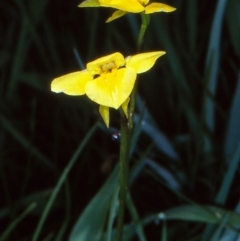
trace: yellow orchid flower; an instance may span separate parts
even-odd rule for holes
[[[149,4],[149,0],[86,0],[77,6],[80,7],[109,7],[117,9],[110,18],[108,18],[106,22],[109,22],[114,20],[130,12],[133,13],[138,13],[143,12],[146,14],[151,14],[157,12],[171,12],[176,10],[176,8],[175,8],[163,3],[154,2]]]
[[[82,95],[86,94],[90,99],[100,105],[99,111],[106,125],[109,127],[109,107],[116,109],[120,107],[122,108],[127,118],[128,116],[128,109],[129,97],[134,86],[137,75],[138,74],[148,71],[159,57],[166,53],[163,51],[156,51],[154,52],[144,53],[126,57],[125,60],[122,54],[117,52],[95,60],[87,64],[87,68],[84,70],[71,73],[54,79],[51,84],[51,91],[58,93],[62,92],[69,95]]]

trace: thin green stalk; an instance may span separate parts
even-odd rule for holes
[[[96,122],[88,132],[84,139],[83,139],[70,160],[68,164],[65,168],[60,177],[48,201],[44,209],[36,229],[33,235],[32,241],[37,241],[40,235],[40,233],[43,227],[44,223],[57,196],[62,187],[62,186],[66,181],[68,175],[78,158],[83,149],[87,144],[89,140],[92,136],[96,130],[98,126],[98,122]]]
[[[130,194],[129,192],[127,195],[127,205],[131,215],[133,221],[136,225],[136,233],[138,237],[139,241],[147,241],[146,237],[143,230],[143,226],[138,213],[136,207]]]
[[[120,187],[119,194],[119,207],[117,223],[116,240],[116,241],[120,241],[122,240],[124,221],[124,213],[125,209],[126,195],[128,191],[128,171],[129,167],[128,162],[129,158],[130,140],[130,134],[128,125],[127,120],[123,113],[121,113],[121,132],[120,153],[120,164],[119,183]]]
[[[137,47],[137,52],[139,52],[141,50],[143,42],[143,39],[147,28],[150,21],[150,19],[149,15],[145,14],[146,13],[141,13],[141,18],[142,22],[138,38]]]
[[[140,52],[141,48],[142,50],[143,43],[143,39],[147,28],[150,21],[150,17],[144,13],[141,13],[141,18],[142,22],[138,38],[137,47],[137,52]],[[129,110],[129,128],[131,129],[133,128],[134,116],[135,105],[137,90],[137,80],[134,86],[133,90],[130,97]]]
[[[137,82],[136,82],[130,97],[129,112],[128,121],[121,110],[121,132],[120,153],[120,157],[119,161],[120,163],[119,184],[120,188],[119,193],[119,208],[117,222],[116,241],[122,241],[124,222],[124,213],[125,209],[126,197],[128,190],[128,180],[130,148],[131,142],[132,132],[134,120],[134,114],[136,98],[137,90]],[[143,38],[150,20],[148,15],[141,13],[142,22],[138,39],[137,46],[137,52],[140,52],[141,46],[142,48]]]
[[[37,207],[37,204],[35,202],[31,204],[15,219],[3,233],[0,237],[0,240],[2,241],[7,240],[13,230],[17,228],[15,227],[29,214],[30,214],[31,211]]]

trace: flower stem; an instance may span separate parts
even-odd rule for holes
[[[132,133],[134,120],[134,115],[135,105],[137,90],[137,80],[132,91],[130,98],[128,121],[122,110],[120,110],[121,114],[121,131],[120,152],[120,156],[119,160],[120,164],[119,183],[120,187],[119,194],[119,206],[117,222],[116,241],[122,241],[123,232],[124,224],[124,215],[125,209],[126,197],[128,190],[128,183],[129,161],[129,152],[130,150]],[[142,22],[138,39],[137,46],[137,52],[139,52],[142,47],[143,39],[145,33],[150,20],[148,15],[141,13]]]
[[[141,18],[142,22],[138,38],[137,47],[137,52],[140,52],[141,48],[142,48],[143,40],[146,30],[150,21],[150,19],[149,15],[145,14],[146,13],[141,13]]]
[[[141,13],[141,18],[142,22],[138,38],[137,47],[137,52],[140,52],[141,48],[142,50],[143,43],[143,39],[147,28],[150,21],[150,19],[149,15],[145,14],[146,13]],[[137,89],[137,81],[136,81],[132,92],[130,97],[129,112],[129,128],[132,129],[133,127],[134,117],[135,105]]]
[[[114,240],[119,241],[123,240],[122,239],[124,223],[124,213],[125,209],[126,195],[128,191],[128,170],[129,166],[128,162],[129,158],[130,142],[131,137],[130,132],[130,130],[128,126],[127,120],[123,112],[121,110],[121,131],[120,152],[120,164],[119,183],[120,187],[119,194],[119,207],[117,223],[116,239]]]

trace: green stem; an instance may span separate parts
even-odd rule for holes
[[[120,187],[119,194],[119,208],[117,222],[116,241],[122,241],[124,222],[124,213],[125,209],[126,197],[128,190],[128,184],[129,158],[129,154],[131,142],[132,132],[134,120],[134,115],[135,105],[137,90],[137,80],[132,91],[130,98],[129,110],[128,121],[126,118],[122,110],[121,111],[121,131],[120,154],[120,158],[119,160],[120,164],[119,183]],[[138,39],[137,46],[137,52],[140,52],[141,46],[142,48],[143,38],[150,20],[148,15],[141,13],[142,22]]]
[[[141,49],[143,44],[143,39],[147,28],[150,21],[150,19],[149,15],[145,14],[146,13],[141,13],[141,18],[142,22],[138,38],[137,47],[137,52],[140,52]],[[130,97],[129,112],[129,128],[132,129],[133,127],[135,106],[136,97],[137,89],[137,80],[134,86],[133,90]]]
[[[126,195],[128,191],[128,171],[129,167],[128,162],[129,158],[130,138],[130,134],[128,125],[127,120],[123,112],[121,110],[121,132],[120,153],[120,164],[119,183],[120,187],[119,194],[119,207],[117,223],[116,240],[117,241],[121,241],[122,239],[124,223],[124,213],[125,209]]]
[[[141,48],[142,48],[143,40],[146,30],[150,21],[150,19],[149,15],[145,14],[146,13],[141,13],[141,18],[142,22],[138,38],[137,47],[137,52],[140,52]]]

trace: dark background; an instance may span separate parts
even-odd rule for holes
[[[111,110],[111,129],[106,129],[98,113],[98,106],[84,96],[70,96],[50,92],[50,84],[53,78],[84,68],[87,62],[108,54],[119,51],[125,56],[135,54],[137,38],[140,25],[140,15],[130,14],[106,25],[105,21],[114,10],[106,8],[78,8],[79,1],[65,1],[11,0],[0,2],[0,171],[0,233],[4,233],[26,208],[34,201],[38,206],[16,225],[5,240],[31,240],[47,201],[60,176],[83,139],[98,120],[99,126],[79,156],[78,160],[69,174],[49,213],[38,240],[66,240],[79,215],[94,196],[112,171],[118,160],[119,141],[112,141],[112,134],[119,131],[119,112]],[[221,30],[219,46],[214,42],[220,56],[212,61],[219,61],[215,94],[209,90],[209,74],[213,69],[213,64],[206,65],[209,49],[210,37],[216,35],[212,26],[217,8],[221,1],[173,0],[164,2],[175,7],[177,11],[170,13],[156,13],[151,15],[151,21],[144,39],[143,51],[165,50],[167,54],[160,58],[149,72],[139,75],[139,94],[137,108],[137,113],[146,124],[142,129],[131,160],[132,171],[139,166],[140,170],[133,179],[130,189],[140,218],[191,202],[201,205],[216,205],[234,211],[239,200],[239,165],[229,174],[232,178],[221,200],[217,199],[218,192],[223,186],[227,170],[233,166],[233,154],[237,151],[240,138],[239,125],[239,73],[240,39],[239,0],[228,0],[222,20],[217,22]],[[178,221],[169,221],[169,240],[200,240],[205,224]],[[161,225],[152,222],[145,228],[147,240],[160,240]],[[207,120],[209,101],[214,105],[213,128],[209,128]],[[66,219],[66,228],[60,239],[55,239]],[[80,56],[81,62],[77,61],[74,51]],[[131,222],[131,217],[127,214],[126,223]],[[131,240],[139,240],[136,236]],[[152,168],[153,163],[158,167]]]

